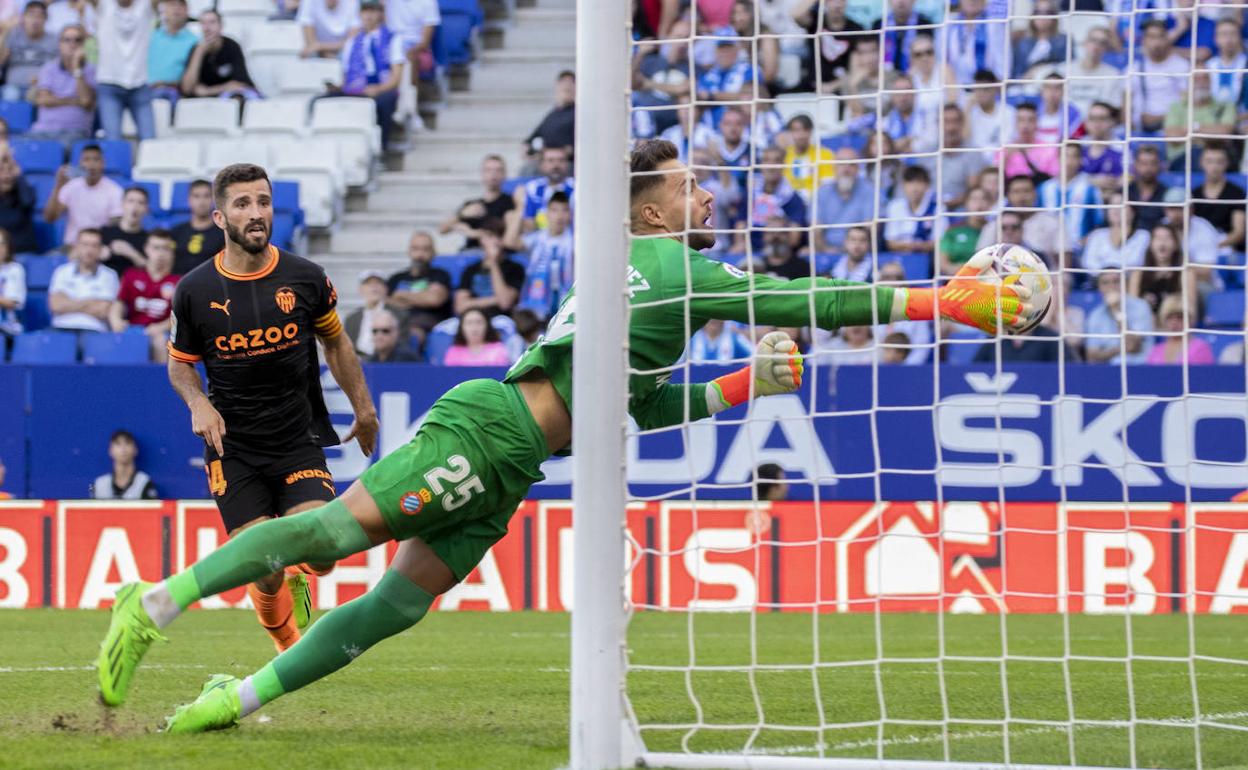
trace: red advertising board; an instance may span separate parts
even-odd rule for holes
[[[1248,612],[1248,504],[1107,504],[886,502],[776,503],[668,501],[630,504],[626,519],[627,545],[619,557],[627,567],[625,591],[635,608],[823,612],[873,612],[878,611],[1156,613],[1188,611],[1223,614]],[[209,554],[226,539],[211,501],[0,501],[0,607],[106,608],[117,585],[132,579],[156,580]],[[568,502],[530,500],[515,513],[508,532],[465,581],[437,601],[441,610],[567,610],[574,605],[572,511]],[[314,603],[324,610],[355,598],[379,580],[399,546],[392,543],[342,561],[332,574],[314,581]],[[204,608],[247,607],[244,588],[203,601]]]

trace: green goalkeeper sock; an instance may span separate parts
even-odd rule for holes
[[[373,590],[327,613],[297,643],[243,682],[239,692],[243,716],[284,694],[297,690],[342,668],[375,644],[410,627],[420,621],[428,611],[435,597],[398,572],[389,569]]]
[[[143,603],[156,625],[163,627],[195,601],[247,584],[291,565],[305,562],[330,563],[370,548],[372,544],[366,533],[343,503],[337,499],[316,509],[268,521],[247,529],[186,570],[151,588],[143,597]]]

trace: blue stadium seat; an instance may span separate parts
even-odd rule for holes
[[[1069,294],[1067,301],[1068,306],[1079,307],[1083,309],[1085,313],[1090,313],[1103,302],[1098,291],[1074,291]]]
[[[432,262],[432,266],[445,270],[450,276],[452,280],[452,290],[457,288],[463,273],[469,265],[480,259],[480,253],[470,252],[465,254],[437,256]]]
[[[1215,328],[1240,328],[1243,322],[1245,301],[1243,290],[1228,290],[1208,295],[1205,319],[1206,325]]]
[[[161,205],[161,187],[160,182],[131,180],[122,186],[125,187],[140,187],[147,191],[149,199],[149,204],[151,215],[159,217],[164,217],[168,216],[168,212],[163,209]]]
[[[441,23],[435,32],[434,50],[435,58],[441,65],[465,65],[471,63],[475,55],[473,48],[474,31],[484,20],[480,7],[476,0],[440,0]]]
[[[425,352],[426,360],[432,364],[441,365],[447,351],[454,341],[454,336],[441,331],[433,330],[426,338]]]
[[[182,180],[174,183],[172,190],[171,197],[170,206],[168,210],[171,215],[181,218],[189,217],[189,204],[188,200],[190,185],[192,180]]]
[[[65,219],[62,218],[52,223],[48,223],[37,217],[34,223],[36,234],[37,243],[41,251],[50,251],[61,247],[64,242],[65,226]]]
[[[1243,288],[1245,284],[1245,254],[1241,251],[1219,255],[1217,264],[1228,267],[1217,272],[1227,288]]]
[[[521,177],[513,177],[505,180],[500,187],[500,191],[504,194],[509,196],[513,195],[515,190],[533,179],[538,178],[531,176],[525,176]]]
[[[26,276],[26,283],[28,290],[45,290],[49,287],[52,274],[56,268],[67,261],[67,257],[61,254],[49,255],[30,254],[28,255],[18,255],[18,261],[23,265]]]
[[[278,212],[274,212],[271,242],[280,248],[290,249],[296,229],[294,214],[289,212]]]
[[[298,181],[282,180],[274,180],[272,184],[273,190],[273,207],[275,212],[286,212],[294,215],[294,223],[296,228],[303,226],[304,222],[304,214],[299,203],[299,185]]]
[[[24,332],[16,337],[11,359],[11,363],[34,364],[56,364],[75,363],[77,356],[77,337],[74,333],[53,331]]]
[[[26,133],[30,128],[34,120],[34,106],[26,101],[0,101],[0,116],[7,124],[11,136]]]
[[[517,263],[527,271],[529,264],[529,254],[526,252],[514,252],[510,257],[512,261]]]
[[[55,174],[64,161],[64,151],[62,145],[57,141],[22,139],[18,138],[10,142],[14,157],[22,169],[24,174],[39,173],[46,173]]]
[[[132,147],[128,141],[120,140],[80,140],[74,144],[71,150],[70,165],[77,165],[82,149],[86,146],[92,144],[98,145],[103,153],[105,164],[105,173],[109,175],[120,175],[128,179],[133,165]]]
[[[21,315],[24,331],[33,332],[41,330],[49,326],[51,322],[51,318],[48,295],[46,289],[36,290],[32,289],[28,291]]]
[[[923,253],[880,252],[877,258],[877,265],[881,267],[886,264],[897,262],[901,263],[907,281],[923,281],[932,278],[932,255]]]
[[[1212,349],[1215,361],[1217,361],[1225,349],[1232,347],[1245,345],[1245,338],[1243,334],[1199,334],[1209,345]]]
[[[954,365],[966,365],[971,363],[982,345],[972,342],[977,340],[987,342],[987,336],[977,330],[961,330],[947,337],[953,344],[945,344],[946,356],[946,363]]]
[[[90,364],[138,364],[150,361],[150,342],[139,326],[122,333],[100,333],[84,335],[83,344],[83,362]]]
[[[818,275],[827,275],[835,264],[838,258],[836,254],[825,252],[818,252],[813,255],[815,273]]]
[[[31,184],[36,193],[36,211],[40,213],[50,197],[52,192],[55,187],[55,174],[39,172],[24,174],[24,178]]]

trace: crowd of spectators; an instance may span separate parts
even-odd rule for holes
[[[813,275],[881,282],[894,265],[910,272],[900,280],[935,282],[957,271],[977,249],[1000,242],[1023,244],[1041,256],[1054,274],[1060,299],[1035,338],[980,350],[985,357],[1056,360],[1063,339],[1069,361],[1209,362],[1207,340],[1190,330],[1203,328],[1209,295],[1243,283],[1245,208],[1243,132],[1248,126],[1244,11],[1239,7],[1150,0],[1126,5],[1099,0],[953,0],[887,0],[878,4],[846,0],[638,0],[634,19],[633,136],[673,140],[703,186],[716,194],[714,257],[785,279]],[[835,336],[799,330],[808,351],[840,363],[867,360],[920,363],[949,351],[932,347],[932,328],[901,330],[843,330]],[[737,349],[732,336],[760,332],[730,325],[699,338],[698,356]],[[1243,356],[1243,338],[1222,348],[1223,361]]]

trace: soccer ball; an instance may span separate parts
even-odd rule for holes
[[[981,249],[972,259],[973,263],[982,260],[986,263],[986,270],[980,275],[981,280],[992,282],[999,280],[1005,285],[1021,284],[1032,292],[1028,301],[1032,309],[1025,319],[1025,325],[1014,334],[1027,334],[1034,330],[1045,318],[1051,306],[1053,285],[1049,269],[1043,260],[1030,250],[1020,245],[1001,243]]]

